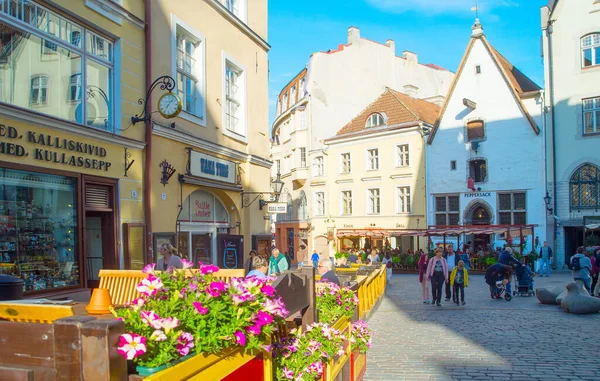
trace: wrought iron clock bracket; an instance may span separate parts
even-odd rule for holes
[[[175,87],[175,80],[171,76],[165,75],[156,79],[151,85],[148,89],[145,99],[139,99],[138,104],[144,107],[142,115],[136,115],[131,118],[133,126],[137,123],[143,121],[145,122],[151,119],[151,114],[148,109],[148,101],[153,90],[158,86],[159,86],[161,90],[172,91]]]

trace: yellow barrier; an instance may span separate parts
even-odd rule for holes
[[[357,294],[359,301],[358,315],[360,319],[365,319],[371,310],[381,298],[384,293],[386,285],[386,269],[384,264],[381,268],[374,271],[367,276],[357,276],[358,289]]]
[[[350,341],[351,331],[350,329],[351,325],[350,319],[347,317],[341,317],[332,327],[338,330],[343,334],[344,338],[344,354],[335,359],[330,360],[326,365],[324,372],[325,377],[324,378],[325,381],[334,381],[338,376],[347,362],[350,360],[351,354],[351,345]]]

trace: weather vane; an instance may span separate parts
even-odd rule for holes
[[[476,18],[479,18],[478,11],[478,0],[475,0],[475,6],[471,8],[471,10],[476,12]]]

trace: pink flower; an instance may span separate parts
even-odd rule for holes
[[[154,263],[146,265],[143,269],[142,272],[148,274],[154,274],[156,264]]]
[[[217,297],[221,296],[221,292],[225,292],[226,288],[226,283],[221,281],[213,281],[206,290],[207,293],[216,298]]]
[[[322,375],[323,371],[323,364],[319,362],[314,362],[308,366],[307,369],[310,373],[314,373],[318,375]]]
[[[246,342],[246,337],[243,332],[239,331],[238,331],[234,333],[235,341],[238,345],[243,346],[245,346]]]
[[[177,341],[178,341],[177,348],[178,351],[181,356],[186,356],[190,351],[192,347],[194,347],[193,337],[190,333],[186,332],[182,332],[178,338]]]
[[[135,334],[124,334],[120,336],[118,347],[118,353],[120,354],[128,360],[131,360],[137,357],[146,353],[146,337]]]
[[[149,274],[147,278],[142,280],[138,286],[136,287],[137,291],[146,296],[150,296],[155,295],[158,291],[162,289],[164,285],[161,280],[152,274]]]
[[[310,352],[311,354],[313,353],[320,348],[321,345],[322,344],[317,341],[313,340],[311,340],[307,348]]]
[[[204,315],[208,313],[208,308],[201,306],[203,305],[199,302],[193,302],[192,304],[193,306],[197,311],[200,315]]]
[[[183,265],[183,269],[193,268],[193,262],[186,260],[188,259],[182,258],[181,261]]]
[[[155,330],[150,337],[150,340],[155,341],[166,341],[167,339],[167,337],[163,331],[159,330]]]
[[[165,330],[167,333],[179,326],[180,322],[177,318],[171,317],[169,317],[165,319],[162,319],[162,326]]]
[[[145,305],[146,301],[142,298],[139,298],[135,299],[129,303],[127,304],[132,307],[134,311],[138,311]]]
[[[235,294],[231,295],[233,301],[235,305],[238,305],[249,301],[253,301],[255,300],[255,296],[250,293],[251,292],[246,291],[241,294]]]
[[[261,327],[270,324],[273,320],[273,316],[263,311],[258,311],[254,319],[255,324]]]
[[[216,272],[220,269],[216,266],[212,265],[205,265],[201,262],[199,263],[200,267],[200,272],[202,275],[211,274]]]
[[[163,327],[162,324],[162,320],[158,314],[157,314],[153,311],[141,311],[140,314],[142,322],[146,324],[155,329],[160,329]]]
[[[183,287],[180,292],[179,297],[181,298],[185,298],[186,293],[186,289],[187,288]]]
[[[261,326],[257,325],[254,325],[247,328],[246,327],[247,332],[251,334],[256,336],[260,335],[261,331]]]
[[[188,286],[189,291],[192,292],[197,291],[198,289],[198,285],[194,283],[189,283]]]
[[[262,293],[270,297],[273,297],[275,293],[275,289],[272,286],[268,285],[264,285],[261,289]]]
[[[265,311],[276,316],[282,317],[283,318],[287,317],[288,313],[284,306],[283,302],[280,297],[279,299],[272,300],[274,299],[266,299],[262,306]]]
[[[294,379],[294,375],[293,371],[289,370],[288,368],[284,367],[283,370],[283,374],[285,378],[292,380]]]

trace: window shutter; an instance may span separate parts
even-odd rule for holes
[[[109,197],[109,190],[107,187],[93,186],[86,186],[85,197],[85,203],[86,207],[95,208],[111,208]]]
[[[467,135],[468,141],[483,139],[485,138],[484,129],[484,125],[483,121],[477,120],[479,121],[474,121],[467,123]]]

